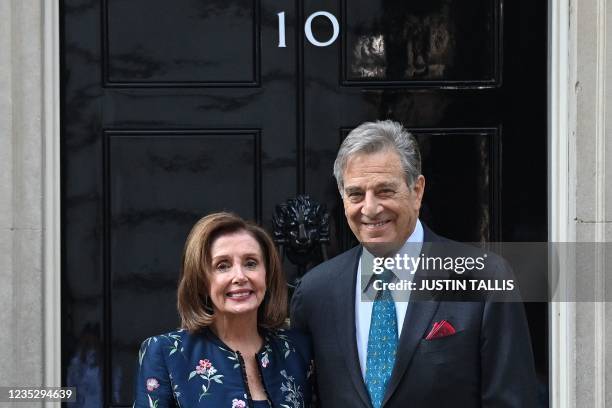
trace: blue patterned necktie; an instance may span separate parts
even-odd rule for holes
[[[395,305],[390,290],[386,289],[379,292],[377,297],[374,302],[372,311],[367,350],[366,375],[365,379],[369,394],[374,408],[379,408],[381,407],[387,384],[391,374],[395,361],[398,338],[396,311]],[[393,277],[392,272],[385,270],[377,279],[387,283],[391,282]]]

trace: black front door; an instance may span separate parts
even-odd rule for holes
[[[411,2],[384,0],[318,2],[164,0],[63,0],[62,7],[63,317],[63,383],[78,386],[82,396],[102,406],[130,406],[138,344],[146,337],[177,327],[176,290],[181,251],[188,230],[199,217],[213,211],[228,210],[258,221],[271,230],[274,206],[303,192],[326,205],[331,215],[331,256],[353,245],[331,169],[340,142],[350,129],[364,121],[389,118],[400,121],[417,135],[423,154],[424,172],[427,182],[422,218],[436,232],[462,241],[546,241],[546,7],[523,0],[501,4],[501,0],[442,0]],[[536,356],[542,376],[546,377],[546,332],[546,306],[530,309]]]

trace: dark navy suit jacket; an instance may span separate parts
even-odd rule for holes
[[[384,408],[497,407],[527,408],[536,406],[536,379],[531,345],[523,304],[519,302],[499,302],[486,298],[467,301],[433,298],[429,300],[418,300],[415,296],[411,296],[399,341],[396,360],[383,402]],[[347,407],[371,408],[371,402],[361,373],[356,342],[355,311],[356,274],[361,250],[358,246],[316,267],[305,275],[293,297],[291,308],[292,326],[311,333],[314,352],[319,403],[324,408]],[[492,255],[487,260],[485,273],[495,276],[512,276],[510,269],[502,258]],[[450,322],[457,332],[453,335],[433,340],[425,339],[433,324],[442,320]],[[434,248],[436,243],[455,245],[463,251],[470,251],[467,246],[444,239],[425,227],[424,248]],[[426,272],[416,271],[415,280],[422,279]]]

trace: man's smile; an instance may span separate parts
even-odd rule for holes
[[[372,230],[381,229],[388,225],[391,221],[392,220],[382,220],[384,221],[368,222],[362,222],[362,225],[366,227],[368,230]]]

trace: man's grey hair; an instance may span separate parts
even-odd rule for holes
[[[353,156],[357,154],[369,154],[387,150],[395,151],[399,156],[402,167],[404,171],[407,185],[411,188],[421,172],[421,158],[417,142],[411,133],[406,130],[400,123],[390,120],[366,122],[351,131],[342,143],[335,160],[333,170],[341,196],[344,186],[343,174],[349,160]]]

